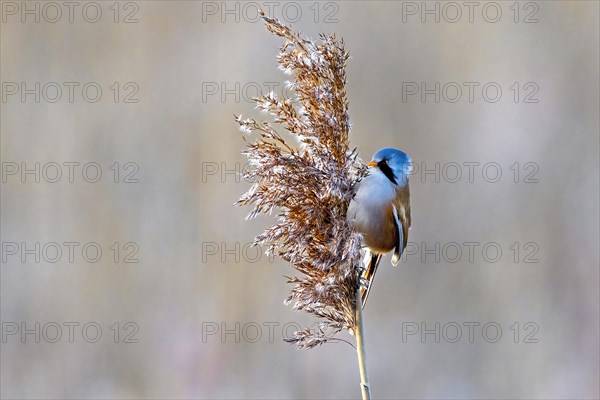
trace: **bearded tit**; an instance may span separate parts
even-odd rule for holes
[[[355,196],[349,205],[348,214],[348,219],[355,229],[362,234],[366,248],[364,277],[368,283],[367,287],[361,289],[363,308],[366,303],[380,259],[385,254],[393,250],[392,263],[395,267],[407,244],[408,232],[411,225],[411,218],[409,186],[408,177],[412,169],[411,158],[402,151],[391,148],[383,148],[375,153],[368,164],[370,173],[358,183]]]

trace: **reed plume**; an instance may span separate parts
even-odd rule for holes
[[[249,144],[244,153],[249,161],[249,168],[244,171],[245,178],[254,183],[236,204],[254,206],[248,217],[276,212],[276,223],[255,238],[255,244],[265,246],[268,253],[274,253],[290,263],[300,275],[287,279],[292,285],[291,292],[285,303],[319,318],[320,324],[297,332],[286,340],[302,348],[312,348],[327,342],[338,340],[337,334],[343,330],[348,330],[357,336],[357,347],[362,347],[362,335],[358,338],[362,325],[360,311],[361,263],[362,237],[351,227],[346,217],[348,206],[354,195],[355,184],[368,173],[366,166],[358,159],[356,150],[349,147],[350,122],[346,97],[346,64],[348,57],[343,41],[338,41],[335,36],[320,35],[318,44],[295,32],[275,19],[262,15],[268,31],[286,40],[277,58],[280,69],[294,78],[288,84],[290,96],[281,98],[273,93],[266,94],[254,99],[258,108],[274,117],[272,122],[235,117],[243,133],[257,133],[256,141]],[[279,133],[276,128],[284,130],[297,139],[293,145]],[[365,365],[363,391],[368,388]]]

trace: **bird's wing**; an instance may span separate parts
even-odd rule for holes
[[[362,308],[364,308],[369,294],[371,289],[375,274],[382,256],[380,254],[376,254],[367,249],[367,252],[365,256],[365,260],[367,263],[364,274],[363,273],[363,278],[367,280],[367,286],[362,288],[361,290],[362,304]]]
[[[396,266],[404,250],[405,246],[404,233],[402,224],[400,220],[396,206],[393,206],[393,212],[395,224],[396,234],[397,240],[392,257],[392,262],[393,266]]]
[[[411,223],[411,218],[409,198],[409,191],[408,185],[398,193],[397,199],[393,207],[393,213],[397,240],[392,257],[392,264],[396,266],[403,252],[407,245],[408,237],[408,233]]]

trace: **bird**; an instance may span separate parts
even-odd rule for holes
[[[365,266],[363,276],[367,283],[366,287],[361,288],[362,307],[364,308],[372,286],[373,280],[382,256],[392,251],[392,265],[396,266],[407,244],[409,230],[411,223],[409,176],[412,170],[412,160],[405,152],[392,148],[382,148],[373,154],[372,159],[368,164],[368,175],[357,183],[355,195],[349,205],[347,215],[348,221],[358,233],[362,234],[366,249],[364,261]]]

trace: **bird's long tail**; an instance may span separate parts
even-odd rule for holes
[[[382,256],[368,251],[365,260],[367,263],[365,270],[363,274],[363,278],[367,281],[367,286],[361,289],[362,302],[362,306],[364,309],[369,294],[372,286],[375,274]]]

